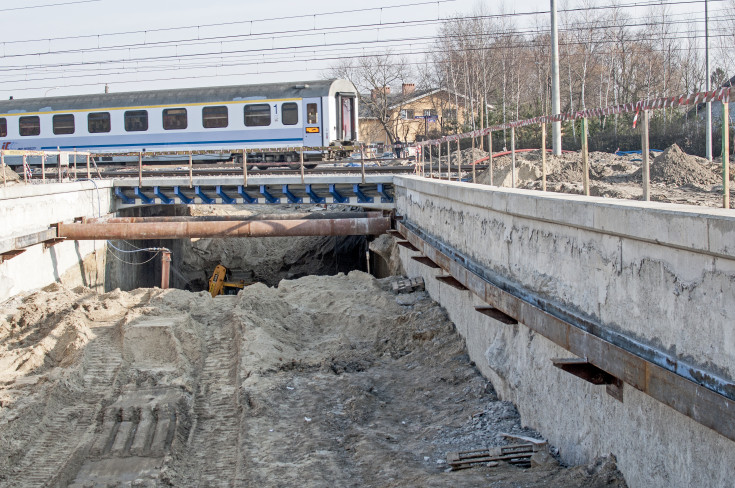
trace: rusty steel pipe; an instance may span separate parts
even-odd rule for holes
[[[143,223],[176,222],[201,222],[224,221],[250,221],[273,220],[310,220],[333,219],[356,218],[374,218],[383,217],[383,213],[379,211],[370,211],[368,212],[324,212],[302,213],[276,214],[265,214],[245,216],[174,216],[152,217],[130,217],[86,218],[82,221],[85,223]]]
[[[161,267],[162,271],[161,282],[161,289],[168,289],[169,287],[170,270],[171,256],[171,252],[165,249],[162,253],[162,260]]]
[[[57,236],[72,240],[153,239],[205,238],[228,237],[312,236],[365,235],[381,235],[391,228],[390,217],[373,218],[298,220],[230,221],[119,223],[57,223]]]

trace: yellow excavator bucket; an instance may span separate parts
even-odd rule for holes
[[[209,291],[212,297],[215,297],[223,293],[226,275],[226,268],[220,264],[216,266],[214,271],[209,281]]]

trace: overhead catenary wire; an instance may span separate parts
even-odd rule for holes
[[[153,49],[165,47],[187,47],[211,44],[230,43],[269,39],[274,35],[281,39],[295,37],[300,38],[318,36],[322,36],[326,33],[337,34],[344,34],[375,30],[379,28],[383,30],[413,28],[420,26],[436,25],[451,21],[467,22],[495,18],[495,14],[475,16],[467,16],[460,18],[451,17],[436,19],[403,20],[396,22],[387,22],[333,26],[318,28],[293,29],[258,33],[243,33],[205,37],[192,37],[158,41],[152,42],[148,41],[106,46],[96,46],[52,51],[50,50],[2,55],[0,59],[7,59],[23,57],[33,57],[64,54],[104,52],[137,49]],[[560,29],[560,32],[575,32],[588,27],[592,27],[592,23],[575,22],[574,26]],[[644,22],[627,23],[625,27],[651,27],[661,25],[661,22],[648,21]],[[701,23],[703,19],[693,19],[689,17],[683,20],[662,22],[666,25]],[[517,34],[534,35],[540,35],[546,32],[539,28],[513,31]],[[720,20],[732,20],[734,17],[722,16],[711,16],[709,21],[714,22]],[[619,28],[619,24],[606,26],[595,24],[594,27],[599,30]],[[690,13],[671,14],[672,17],[685,16],[690,16]],[[725,12],[724,8],[712,12]]]

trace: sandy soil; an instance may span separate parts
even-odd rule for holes
[[[523,426],[514,405],[498,400],[492,387],[469,360],[463,343],[443,310],[423,292],[396,295],[389,291],[391,279],[377,280],[362,272],[328,277],[309,277],[281,282],[277,289],[256,283],[236,296],[210,297],[206,292],[148,289],[100,294],[81,288],[70,290],[57,285],[3,304],[0,331],[0,485],[12,487],[51,486],[389,486],[556,486],[577,487],[626,486],[611,457],[599,460],[588,467],[565,468],[553,461],[528,469],[504,465],[447,472],[446,452],[505,444],[504,432],[539,437]]]
[[[650,176],[652,201],[716,207],[722,207],[722,187],[721,162],[716,160],[710,164],[706,159],[684,153],[676,144],[660,152],[651,154]],[[637,154],[618,156],[609,153],[591,152],[589,156],[590,168],[590,195],[626,199],[642,199],[643,192],[642,183],[641,156]],[[547,190],[562,193],[583,194],[582,156],[580,152],[570,152],[557,157],[551,155],[547,156]],[[536,151],[516,153],[516,188],[542,190],[541,151]],[[493,185],[512,187],[511,155],[493,158]],[[462,163],[467,164],[488,155],[479,149],[468,149],[461,152]],[[490,184],[489,169],[476,173],[477,183]],[[731,208],[735,208],[735,174],[731,171]],[[457,155],[456,151],[449,155],[456,179]],[[461,175],[465,181],[472,181],[472,173],[468,172]],[[446,157],[442,157],[442,174],[446,173]],[[434,170],[438,170],[438,163],[434,160]]]
[[[174,285],[179,288],[202,290],[207,288],[207,281],[216,265],[221,264],[231,270],[234,276],[244,278],[247,282],[256,281],[275,286],[281,279],[293,279],[308,275],[330,275],[358,268],[366,269],[364,258],[367,244],[363,236],[318,236],[314,237],[271,237],[251,239],[234,238],[185,240],[180,241],[181,247],[174,256],[175,266]],[[331,212],[341,212],[361,209],[341,205],[280,205],[192,205],[190,215],[199,216],[225,215],[230,216],[249,216],[257,214]]]

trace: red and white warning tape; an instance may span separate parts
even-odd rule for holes
[[[466,133],[446,136],[439,139],[417,142],[417,145],[438,145],[445,142],[468,138],[485,136],[494,131],[538,124],[573,120],[590,117],[597,117],[616,114],[635,112],[634,127],[640,111],[698,104],[713,101],[719,101],[729,104],[732,87],[725,87],[710,91],[677,96],[643,100],[638,102],[561,114],[542,116],[529,119],[500,124],[487,128]]]

